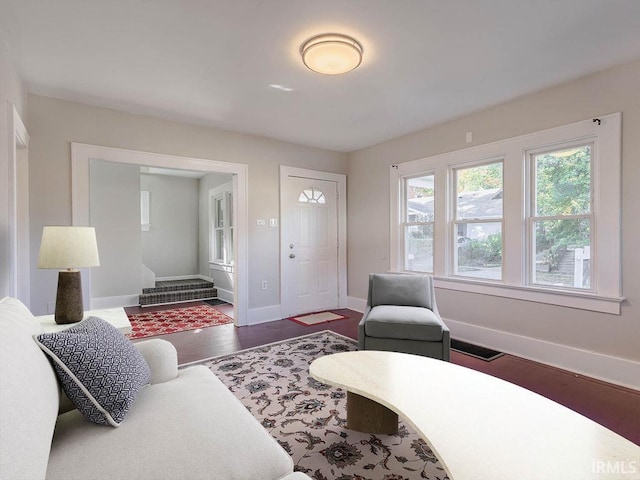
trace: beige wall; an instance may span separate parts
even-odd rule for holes
[[[28,95],[28,128],[32,138],[30,152],[30,188],[32,244],[31,253],[32,263],[36,257],[40,242],[33,240],[46,224],[71,224],[71,174],[70,143],[74,142],[247,164],[249,171],[249,197],[248,202],[249,224],[248,238],[249,250],[249,309],[279,305],[279,251],[277,229],[256,228],[256,219],[278,217],[279,205],[278,168],[280,164],[338,173],[346,173],[346,155],[253,136],[233,133],[210,128],[175,123],[163,120],[38,96]],[[56,277],[32,268],[32,309],[37,315],[45,312],[47,302],[52,302],[55,297]],[[267,280],[270,289],[260,290],[261,280]]]
[[[9,193],[10,189],[9,180],[9,137],[14,134],[9,131],[8,120],[10,111],[9,103],[14,104],[24,123],[26,123],[25,107],[26,103],[26,94],[16,72],[5,43],[0,35],[0,298],[9,294]]]
[[[619,111],[623,113],[623,210],[622,214],[623,270],[623,293],[627,299],[619,316],[441,289],[437,290],[438,304],[443,317],[487,328],[626,359],[640,360],[640,220],[640,83],[640,62],[607,71],[558,86],[428,129],[349,154],[348,187],[348,247],[349,297],[364,299],[367,293],[367,277],[370,272],[383,272],[389,270],[389,205],[390,165],[508,138]],[[473,132],[473,144],[465,144],[465,132]]]

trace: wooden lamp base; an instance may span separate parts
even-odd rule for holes
[[[60,271],[58,281],[56,303],[54,319],[57,324],[63,324],[76,323],[83,319],[84,312],[83,305],[81,279],[81,272],[76,270],[74,271]]]

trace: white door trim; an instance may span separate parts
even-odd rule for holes
[[[91,159],[97,159],[136,165],[217,173],[233,174],[234,208],[234,227],[236,231],[234,238],[235,266],[234,271],[234,284],[236,288],[236,298],[234,304],[234,324],[238,326],[247,325],[248,285],[248,165],[242,164],[187,157],[91,145],[72,142],[71,147],[72,169],[72,225],[89,225],[89,164]],[[83,291],[85,305],[91,305],[90,295],[90,269],[86,269],[84,278],[87,286]]]
[[[347,245],[346,192],[346,175],[319,171],[295,167],[280,165],[280,218],[283,219],[283,206],[285,202],[283,195],[283,190],[282,186],[288,177],[296,177],[330,181],[336,182],[338,195],[337,203],[338,223],[338,296],[339,308],[347,308],[347,254],[346,249]],[[283,276],[285,257],[281,252],[280,265],[280,303],[284,307],[284,293]],[[282,222],[280,222],[280,242],[283,242]]]
[[[8,101],[9,163],[9,183],[9,295],[19,298],[26,306],[30,307],[30,291],[29,278],[30,274],[29,253],[29,218],[20,218],[19,212],[21,208],[28,209],[28,156],[23,154],[28,151],[30,137],[24,124],[14,104]],[[20,197],[22,193],[27,195],[26,205],[21,202]],[[20,241],[20,232],[27,237]],[[27,163],[21,166],[19,162]]]

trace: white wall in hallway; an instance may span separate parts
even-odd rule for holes
[[[91,298],[114,297],[141,294],[141,267],[142,263],[140,221],[140,168],[134,165],[125,165],[99,160],[90,160],[90,224],[95,227],[100,261],[100,266],[91,269]]]
[[[140,179],[140,189],[149,191],[150,205],[150,229],[141,233],[142,243],[142,262],[159,277],[198,275],[199,209],[199,179],[150,174],[141,174]]]

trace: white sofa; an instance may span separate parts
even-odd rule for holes
[[[166,341],[155,339],[135,343],[152,371],[151,384],[142,389],[123,423],[116,428],[90,423],[76,408],[59,415],[61,394],[56,375],[49,361],[33,339],[33,335],[42,333],[38,322],[23,304],[13,298],[0,299],[0,480],[76,479],[80,480],[163,479],[260,480],[277,479],[295,480],[310,479],[305,474],[293,472],[293,463],[290,457],[222,383],[203,365],[178,370],[176,349]]]

